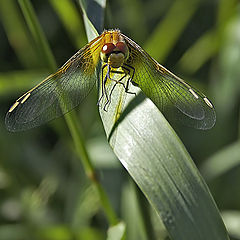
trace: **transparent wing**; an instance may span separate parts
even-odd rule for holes
[[[101,49],[100,44],[100,36],[80,50],[63,65],[56,73],[49,76],[39,84],[27,92],[17,100],[9,110],[6,116],[5,121],[6,126],[9,131],[20,131],[32,128],[40,125],[46,122],[56,118],[68,112],[79,104],[89,93],[95,84],[97,79],[95,70],[99,60],[99,53]]]
[[[216,118],[214,107],[204,94],[195,89],[173,74],[150,57],[142,48],[129,38],[123,35],[128,45],[130,51],[129,58],[127,63],[135,68],[135,74],[133,80],[140,87],[147,97],[149,97],[164,114],[172,120],[178,120],[182,122],[186,125],[200,129],[209,129],[215,124]]]

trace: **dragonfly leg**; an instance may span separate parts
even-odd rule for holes
[[[133,94],[137,95],[134,93],[129,91],[129,83],[132,82],[131,80],[133,77],[135,70],[134,68],[130,66],[134,70],[132,75],[131,76],[131,72],[129,68],[123,66],[121,67],[125,70],[123,71],[119,71],[111,70],[111,73],[124,74],[120,79],[116,80],[117,79],[112,79],[109,74],[109,79],[116,82],[117,83],[122,84],[124,88],[126,93]],[[128,76],[129,74],[129,77],[128,77],[126,85],[122,82],[123,79]]]
[[[114,89],[118,83],[122,83],[125,88],[124,84],[118,80],[112,79],[110,76],[110,72],[114,72],[120,74],[125,73],[120,71],[115,71],[111,70],[110,64],[109,66],[107,63],[108,69],[108,70],[103,82],[104,95],[106,96],[106,101],[104,105],[104,111],[107,111],[107,106],[110,104],[111,100],[111,96]],[[107,79],[109,79],[115,82],[115,83],[112,89],[111,90],[109,96],[107,92],[106,85]],[[121,81],[125,76],[124,76],[119,80]]]
[[[136,93],[135,93],[128,91],[130,82],[135,86],[138,86],[133,80],[135,72],[135,68],[129,65],[125,64],[123,64],[125,65],[121,67],[126,70],[127,71],[128,71],[129,78],[128,78],[125,90],[127,93],[134,94],[136,97]]]
[[[104,79],[103,86],[104,84],[104,93],[106,97],[106,101],[104,105],[104,111],[107,111],[107,107],[111,102],[111,98],[113,91],[115,88],[117,84],[119,84],[123,85],[123,86],[126,91],[126,87],[124,83],[120,81],[122,81],[122,79],[124,79],[127,75],[127,73],[123,71],[119,71],[111,69],[111,68],[108,64],[108,70],[106,75]],[[106,87],[105,87],[107,79],[108,79],[115,82],[115,83],[112,88],[108,96],[108,93],[107,95]],[[110,73],[114,73],[118,74],[123,75],[120,79],[117,79],[111,78]]]
[[[109,65],[105,64],[102,68],[101,75],[102,86],[101,87],[101,95],[97,103],[97,105],[100,105],[100,103],[102,100],[104,96],[105,95],[108,101],[108,99],[106,89],[107,74],[104,78],[104,69]]]
[[[136,95],[136,93],[132,92],[129,91],[129,87],[130,81],[134,86],[138,85],[134,82],[132,80],[134,76],[135,72],[135,68],[126,64],[123,65],[125,66],[122,66],[123,71],[113,70],[109,64],[107,64],[102,67],[102,94],[98,102],[98,105],[104,96],[105,94],[106,100],[106,101],[104,105],[104,111],[107,111],[107,107],[111,102],[111,97],[114,90],[117,84],[121,84],[124,88],[126,93],[132,94]],[[115,82],[109,94],[107,94],[106,84],[107,80],[108,79]],[[115,79],[110,76],[110,73],[115,74],[113,73],[117,74],[122,75],[119,79]],[[105,67],[108,67],[108,71],[104,78],[104,76],[103,72]],[[127,77],[128,76],[129,76],[127,80],[126,85],[121,81]]]
[[[108,77],[110,80],[116,82],[118,84],[124,85],[123,86],[125,90],[126,88],[123,82],[121,82],[123,78],[124,79],[127,75],[128,74],[123,71],[121,71],[111,70],[111,73],[122,74],[120,75],[125,74],[119,79],[114,79],[110,77],[110,73],[109,71]]]
[[[104,106],[104,110],[106,111],[107,104],[108,106],[111,102],[111,98],[113,91],[118,83],[119,82],[115,82],[115,83],[111,90],[109,95],[109,99],[107,101]]]

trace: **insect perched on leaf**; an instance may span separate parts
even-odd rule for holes
[[[111,96],[116,85],[121,84],[127,94],[133,94],[129,90],[130,83],[139,87],[147,97],[151,99],[160,110],[168,116],[175,118],[181,121],[186,125],[201,129],[210,129],[215,123],[216,119],[214,107],[208,98],[203,94],[189,85],[169,71],[152,58],[137,44],[118,30],[109,30],[104,32],[80,50],[74,55],[55,73],[47,77],[47,78],[16,100],[7,113],[5,120],[6,126],[9,131],[19,131],[33,128],[58,117],[68,112],[79,104],[89,93],[96,84],[98,78],[97,73],[98,66],[101,66],[100,78],[101,92],[98,103],[103,105],[103,109],[107,111],[107,107],[111,102]],[[110,80],[114,86],[109,90],[106,85]]]

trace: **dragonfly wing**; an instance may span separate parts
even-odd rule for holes
[[[135,73],[133,81],[140,87],[147,97],[149,97],[164,114],[172,120],[180,120],[183,124],[200,129],[209,129],[215,124],[216,118],[215,111],[212,104],[206,97],[206,96],[183,81],[158,63],[152,58],[138,45],[128,37],[124,36],[129,48],[130,53],[127,65],[128,64],[135,68]]]
[[[99,53],[101,49],[98,39],[96,39],[80,50],[72,57],[54,74],[52,74],[35,87],[27,92],[15,102],[8,112],[5,119],[6,126],[9,131],[20,131],[32,128],[40,125],[46,122],[56,118],[68,112],[78,105],[89,93],[95,84],[97,79],[96,72],[96,68],[99,63]]]

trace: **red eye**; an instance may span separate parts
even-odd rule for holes
[[[119,50],[125,54],[126,54],[127,50],[127,46],[125,42],[118,42],[116,45],[116,46]]]
[[[102,51],[101,49],[102,53],[107,54],[111,53],[116,47],[113,43],[107,43],[102,47]]]

